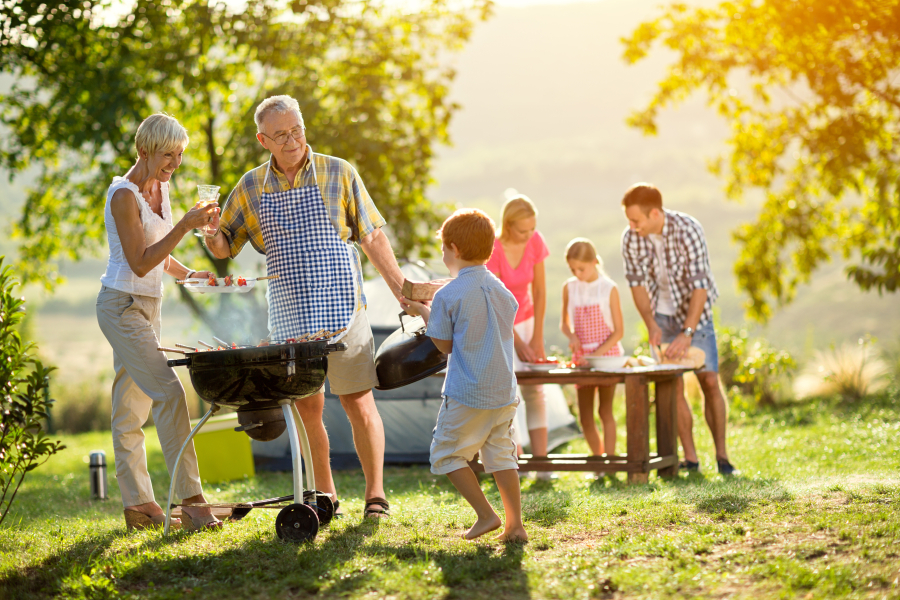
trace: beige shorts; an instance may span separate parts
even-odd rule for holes
[[[369,390],[378,385],[378,381],[374,361],[375,350],[373,334],[367,318],[366,311],[363,309],[358,311],[347,334],[338,341],[347,345],[347,350],[329,354],[327,376],[332,395],[346,395]]]
[[[479,452],[485,471],[489,473],[511,469],[518,469],[516,450],[516,445],[513,439],[513,422],[519,401],[499,409],[477,409],[469,407],[445,396],[439,412],[430,451],[431,472],[435,474],[446,474],[468,466],[468,462]]]

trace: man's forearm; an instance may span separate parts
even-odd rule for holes
[[[215,258],[220,259],[231,258],[230,247],[227,237],[222,232],[220,228],[214,236],[205,238],[207,247]]]
[[[697,288],[692,291],[686,318],[683,327],[691,327],[694,331],[697,328],[707,299],[707,290],[704,288]]]
[[[632,293],[633,299],[636,307],[638,311],[648,328],[652,325],[656,323],[654,316],[649,294],[644,286],[635,286],[630,288]]]
[[[360,246],[395,295],[399,298],[402,293],[404,278],[393,252],[390,242],[381,229],[377,229],[360,241]]]

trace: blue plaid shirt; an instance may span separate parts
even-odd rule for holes
[[[661,235],[664,241],[666,269],[671,283],[670,289],[676,308],[676,318],[684,323],[693,290],[703,288],[707,290],[707,296],[698,327],[712,321],[712,307],[718,296],[717,288],[711,271],[705,235],[701,225],[695,218],[681,212],[664,209],[665,220]],[[622,236],[621,247],[625,269],[625,275],[630,287],[643,286],[648,289],[653,310],[657,308],[659,291],[657,282],[663,271],[658,263],[659,259],[651,240],[638,234],[627,227]]]
[[[437,292],[433,300],[429,322],[426,332],[430,337],[442,340],[452,340],[453,345],[442,394],[464,405],[478,409],[497,409],[515,403],[517,382],[513,367],[514,345],[513,326],[518,304],[510,291],[483,265],[463,268],[456,278]]]

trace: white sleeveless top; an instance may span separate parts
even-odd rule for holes
[[[612,279],[601,273],[597,280],[590,282],[584,282],[574,277],[569,278],[566,282],[568,297],[567,311],[570,323],[574,324],[575,307],[584,306],[599,305],[604,319],[611,331],[614,326],[611,311],[610,299],[611,291],[617,287]]]
[[[130,268],[125,257],[110,205],[111,200],[116,191],[122,188],[128,189],[134,194],[139,210],[144,232],[145,242],[148,247],[156,243],[172,230],[173,226],[168,190],[168,183],[160,182],[162,201],[162,218],[152,210],[137,186],[125,178],[116,176],[108,189],[105,210],[105,223],[110,253],[106,272],[101,278],[101,283],[107,287],[131,294],[161,298],[163,294],[162,278],[165,260],[155,267],[143,277],[138,277]]]

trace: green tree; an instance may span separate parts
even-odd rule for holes
[[[763,321],[771,315],[772,305],[791,302],[798,284],[807,281],[815,269],[839,252],[848,262],[847,274],[861,289],[895,293],[900,285],[900,204],[898,146],[900,127],[900,87],[896,78],[900,55],[900,2],[896,0],[736,0],[708,8],[693,8],[673,3],[655,20],[641,24],[624,42],[626,62],[640,62],[658,42],[677,55],[649,104],[629,117],[629,124],[653,135],[660,110],[680,103],[695,92],[705,92],[709,104],[730,123],[729,153],[710,164],[712,172],[726,178],[727,196],[738,200],[747,188],[761,188],[767,197],[756,221],[739,227],[733,234],[741,250],[735,268],[738,284],[749,296],[749,315]]]
[[[471,34],[475,21],[488,17],[491,0],[479,0],[463,5],[445,0],[434,0],[411,12],[370,0],[250,0],[237,13],[231,4],[201,0],[137,0],[132,13],[111,20],[109,0],[61,1],[0,0],[0,69],[16,76],[12,90],[0,97],[0,116],[10,134],[0,141],[0,162],[14,174],[37,164],[40,175],[13,230],[21,240],[20,263],[23,279],[59,283],[58,261],[98,252],[105,244],[103,213],[106,189],[113,175],[121,175],[134,161],[133,139],[138,124],[146,116],[161,109],[179,118],[191,134],[191,143],[173,185],[173,203],[184,208],[195,202],[194,184],[219,183],[223,200],[244,172],[268,159],[256,140],[252,115],[260,99],[283,92],[297,98],[304,113],[310,144],[319,152],[341,156],[355,165],[392,230],[395,250],[401,255],[430,255],[440,214],[426,198],[435,143],[449,142],[447,128],[456,105],[447,98],[454,71],[446,62],[447,52],[458,50]],[[199,241],[192,238],[193,252],[202,254],[219,274],[229,273],[229,260],[215,260]],[[193,298],[182,292],[183,297],[200,311]]]
[[[49,375],[55,368],[45,366],[31,355],[34,345],[22,340],[16,327],[24,316],[24,298],[14,296],[13,291],[17,284],[9,267],[3,265],[4,257],[0,256],[0,391],[0,481],[0,525],[6,517],[27,474],[45,462],[54,454],[65,448],[60,442],[49,440],[43,430],[43,422],[47,419],[50,406],[54,401],[49,398]]]

